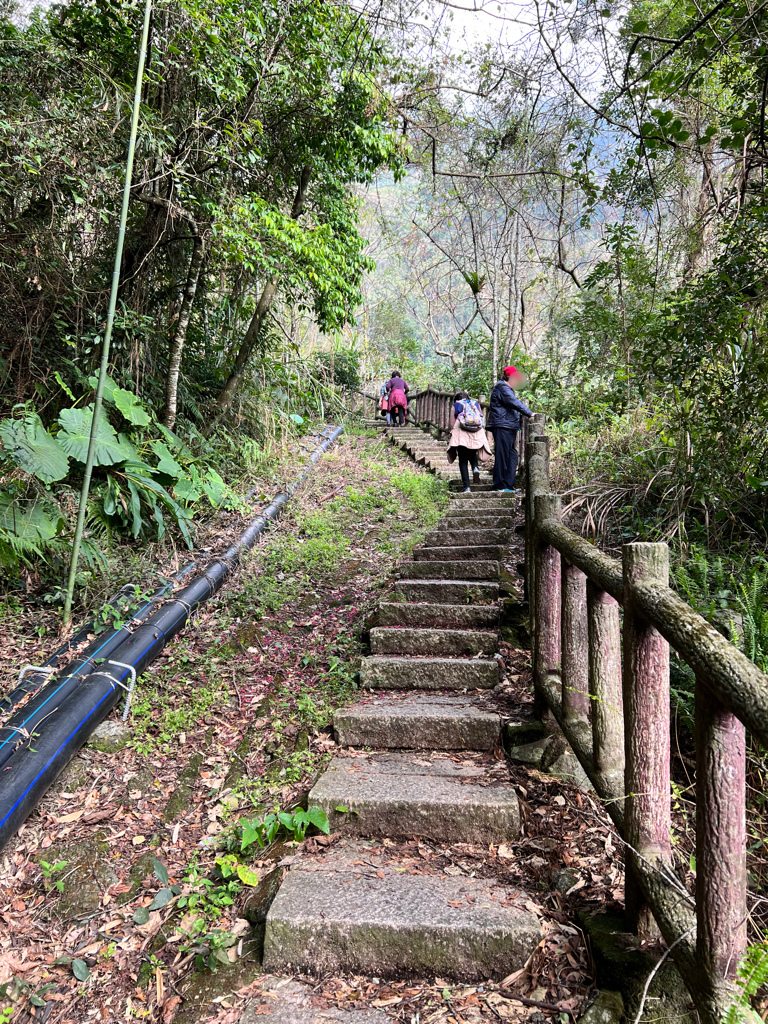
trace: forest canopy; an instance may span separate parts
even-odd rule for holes
[[[764,289],[768,240],[765,193],[766,16],[761,6],[737,2],[701,7],[660,3],[496,3],[387,0],[200,3],[165,0],[153,6],[116,319],[91,521],[116,538],[162,536],[166,519],[184,537],[197,503],[230,501],[224,449],[242,433],[258,445],[275,429],[296,430],[349,388],[375,389],[396,362],[416,385],[459,386],[487,395],[501,365],[520,364],[530,378],[530,399],[562,426],[577,464],[589,457],[592,475],[620,488],[629,534],[766,539],[768,367]],[[0,501],[1,554],[8,566],[69,536],[109,292],[142,12],[139,3],[73,0],[46,7],[4,5],[0,22],[0,87],[3,133],[0,173],[0,384],[4,480]],[[645,516],[643,502],[666,512]]]

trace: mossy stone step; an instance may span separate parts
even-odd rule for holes
[[[467,561],[474,558],[487,561],[499,561],[503,554],[503,546],[499,543],[490,545],[444,546],[427,546],[415,548],[413,552],[414,561]]]
[[[481,547],[488,545],[503,545],[509,543],[511,536],[511,531],[501,531],[497,529],[471,529],[449,528],[439,524],[438,531],[427,533],[424,539],[424,547],[438,547],[442,546],[455,547],[468,547],[472,546]]]
[[[398,656],[373,656],[362,659],[361,678],[363,687],[371,689],[416,690],[460,690],[491,689],[499,683],[499,669],[495,658],[406,657]]]
[[[380,749],[455,750],[493,750],[500,736],[500,717],[485,697],[446,694],[428,694],[409,693],[407,697],[378,694],[337,712],[334,717],[334,729],[337,743],[343,746],[371,747]]]
[[[410,563],[406,570],[410,579],[428,579],[497,580],[499,576],[499,560],[465,559],[455,559],[445,558],[444,560],[419,559]]]
[[[498,632],[458,629],[392,627],[376,627],[370,630],[371,654],[473,656],[478,654],[491,655],[496,652],[498,645]]]
[[[463,502],[451,500],[445,518],[456,519],[465,515],[473,517],[481,515],[509,516],[515,512],[514,505],[507,504],[495,498],[488,498],[480,505],[479,496],[467,495],[460,492],[450,495],[452,499],[464,498],[469,499],[474,498],[475,500]]]
[[[507,842],[520,833],[519,801],[511,784],[495,784],[482,766],[463,768],[447,757],[426,759],[413,753],[385,753],[335,758],[309,793],[308,806],[322,808],[328,817],[332,830],[348,834],[390,837],[416,835],[443,842],[466,842],[484,844]]]
[[[502,510],[495,514],[492,510],[487,513],[480,512],[476,513],[469,511],[463,515],[453,512],[453,506],[450,511],[438,524],[438,530],[453,531],[462,531],[466,529],[479,530],[497,530],[512,533],[516,520]]]
[[[371,844],[351,842],[342,849],[337,843],[325,865],[314,864],[315,870],[305,868],[302,859],[292,866],[268,914],[263,967],[269,971],[308,972],[333,976],[346,971],[381,977],[422,976],[445,977],[468,982],[492,979],[499,981],[524,965],[542,937],[537,916],[513,904],[513,890],[481,879],[445,877],[396,871],[385,861],[380,868],[364,866],[371,857]]]
[[[413,579],[409,578],[398,581],[393,588],[392,597],[402,598],[403,602],[424,602],[428,604],[443,604],[467,607],[473,602],[496,602],[499,596],[499,582],[473,579],[462,579],[448,580],[432,578]]]
[[[436,603],[383,602],[379,605],[376,621],[376,626],[404,626],[409,627],[430,626],[445,629],[497,629],[501,612],[498,605],[467,605]]]

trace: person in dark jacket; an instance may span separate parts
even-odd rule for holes
[[[518,453],[515,447],[516,439],[520,424],[520,416],[533,416],[531,411],[516,395],[511,384],[523,379],[522,374],[514,367],[506,367],[503,371],[502,378],[495,384],[490,399],[490,406],[486,427],[493,434],[495,459],[493,475],[493,486],[496,491],[514,491],[518,460]]]
[[[400,375],[399,370],[394,370],[390,379],[386,382],[385,387],[389,397],[389,403],[388,407],[392,422],[396,426],[404,426],[407,410],[407,394],[409,390],[409,386]]]

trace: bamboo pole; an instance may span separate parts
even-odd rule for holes
[[[144,18],[138,59],[127,160],[120,218],[107,317],[87,455],[78,511],[78,515],[71,556],[62,624],[65,631],[69,624],[79,556],[95,455],[104,388],[108,369],[110,348],[117,298],[129,202],[146,54],[152,7],[152,0],[145,0]]]

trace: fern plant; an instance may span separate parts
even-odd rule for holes
[[[768,671],[768,560],[759,555],[746,574],[746,580],[739,581],[736,586],[738,607],[742,617],[743,635],[742,644],[744,652],[763,672]]]
[[[761,1019],[752,1007],[751,1001],[768,983],[768,940],[748,947],[739,964],[736,983],[738,995],[729,1009],[725,1019],[725,1024],[759,1024]]]

